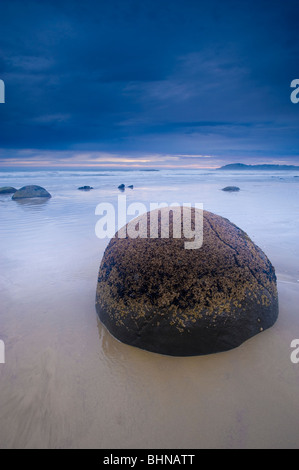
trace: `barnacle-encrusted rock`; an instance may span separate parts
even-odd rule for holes
[[[207,211],[203,211],[203,246],[197,249],[186,249],[184,237],[174,238],[158,238],[119,238],[119,232],[110,242],[104,254],[99,273],[96,298],[96,308],[101,321],[116,338],[123,342],[147,350],[167,355],[186,356],[214,353],[235,348],[248,339],[273,325],[278,317],[278,302],[275,271],[272,265],[262,250],[253,243],[246,233],[226,219]],[[151,212],[137,218],[145,220],[149,226]],[[194,229],[194,214],[196,209],[192,209],[192,220]],[[161,227],[161,213],[157,221]],[[170,228],[174,220],[170,216]]]

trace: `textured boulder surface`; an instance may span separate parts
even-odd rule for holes
[[[15,199],[32,198],[40,197],[51,198],[51,197],[50,193],[43,188],[39,186],[33,185],[29,185],[31,186],[25,186],[15,192],[11,199]]]
[[[158,353],[179,356],[199,355],[219,352],[235,348],[248,339],[273,325],[278,317],[278,302],[275,271],[272,265],[262,250],[253,243],[246,233],[226,219],[203,210],[203,246],[198,249],[185,249],[184,238],[119,238],[117,233],[111,240],[104,253],[99,272],[96,299],[96,307],[100,320],[115,337],[125,343]],[[143,216],[149,225],[150,212]],[[192,209],[192,221],[194,229],[194,217],[195,209]],[[161,213],[157,222],[161,226]]]
[[[0,195],[3,194],[12,194],[16,192],[18,190],[12,187],[0,187]]]

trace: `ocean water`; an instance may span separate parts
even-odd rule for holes
[[[0,263],[0,339],[5,342],[6,363],[0,365],[0,448],[175,448],[179,449],[206,448],[253,448],[298,447],[299,419],[298,395],[299,385],[299,364],[293,364],[290,359],[292,339],[299,338],[299,226],[299,172],[225,172],[206,170],[119,171],[115,170],[73,171],[0,171],[0,186],[22,186],[35,183],[44,187],[52,194],[51,200],[34,200],[12,201],[10,196],[0,196]],[[108,239],[97,239],[94,228],[99,218],[94,211],[100,202],[110,202],[116,207],[120,183],[135,186],[125,191],[127,203],[142,202],[149,209],[150,202],[203,203],[205,209],[226,217],[245,231],[265,252],[275,267],[278,281],[280,315],[277,324],[232,351],[200,357],[180,358],[164,356],[140,350],[121,343],[114,339],[99,322],[95,310],[95,294],[98,270]],[[238,185],[242,190],[237,193],[225,193],[220,189],[228,185]],[[94,186],[94,191],[82,192],[76,189],[84,185]]]

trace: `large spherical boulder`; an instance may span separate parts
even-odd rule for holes
[[[207,211],[203,211],[203,245],[197,249],[186,249],[185,238],[161,238],[161,212],[158,219],[159,231],[159,238],[120,238],[120,232],[112,239],[105,251],[99,271],[96,300],[96,307],[100,320],[115,337],[125,343],[158,353],[179,356],[199,355],[219,352],[235,348],[248,339],[273,325],[278,317],[278,301],[275,270],[262,250],[253,243],[246,233],[226,219]],[[149,227],[151,212],[139,217],[139,221],[145,218]],[[192,221],[194,229],[195,213],[196,209],[192,209]],[[173,219],[170,217],[170,234],[172,234]]]
[[[39,186],[35,185],[28,185],[30,186],[25,186],[20,189],[13,194],[12,199],[17,200],[15,199],[33,198],[42,197],[47,198],[51,198],[51,194],[43,188]]]
[[[13,187],[0,187],[0,195],[5,194],[12,194],[16,192],[18,190]]]

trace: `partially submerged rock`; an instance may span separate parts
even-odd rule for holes
[[[89,191],[94,189],[93,187],[89,186],[82,186],[84,187],[79,187],[78,190],[85,191]]]
[[[235,186],[228,186],[224,188],[222,188],[222,191],[233,192],[241,191],[240,190],[240,188]]]
[[[40,197],[47,198],[51,198],[51,194],[43,188],[39,186],[35,185],[28,185],[30,186],[25,186],[20,189],[13,194],[12,199],[14,200],[18,199],[31,198],[35,198]]]
[[[278,301],[275,272],[274,268],[264,253],[251,240],[246,233],[226,219],[204,210],[203,215],[203,246],[199,249],[185,249],[184,238],[118,238],[118,234],[110,242],[105,251],[99,272],[96,299],[96,307],[100,320],[116,338],[130,345],[158,353],[179,356],[199,355],[219,352],[235,348],[248,339],[273,325],[278,317]],[[149,225],[150,213],[141,216]],[[192,223],[194,228],[195,209],[192,209]],[[157,224],[161,227],[161,213]],[[170,219],[171,234],[173,225]]]
[[[13,187],[0,187],[0,195],[7,194],[12,194],[16,192],[18,190]]]

